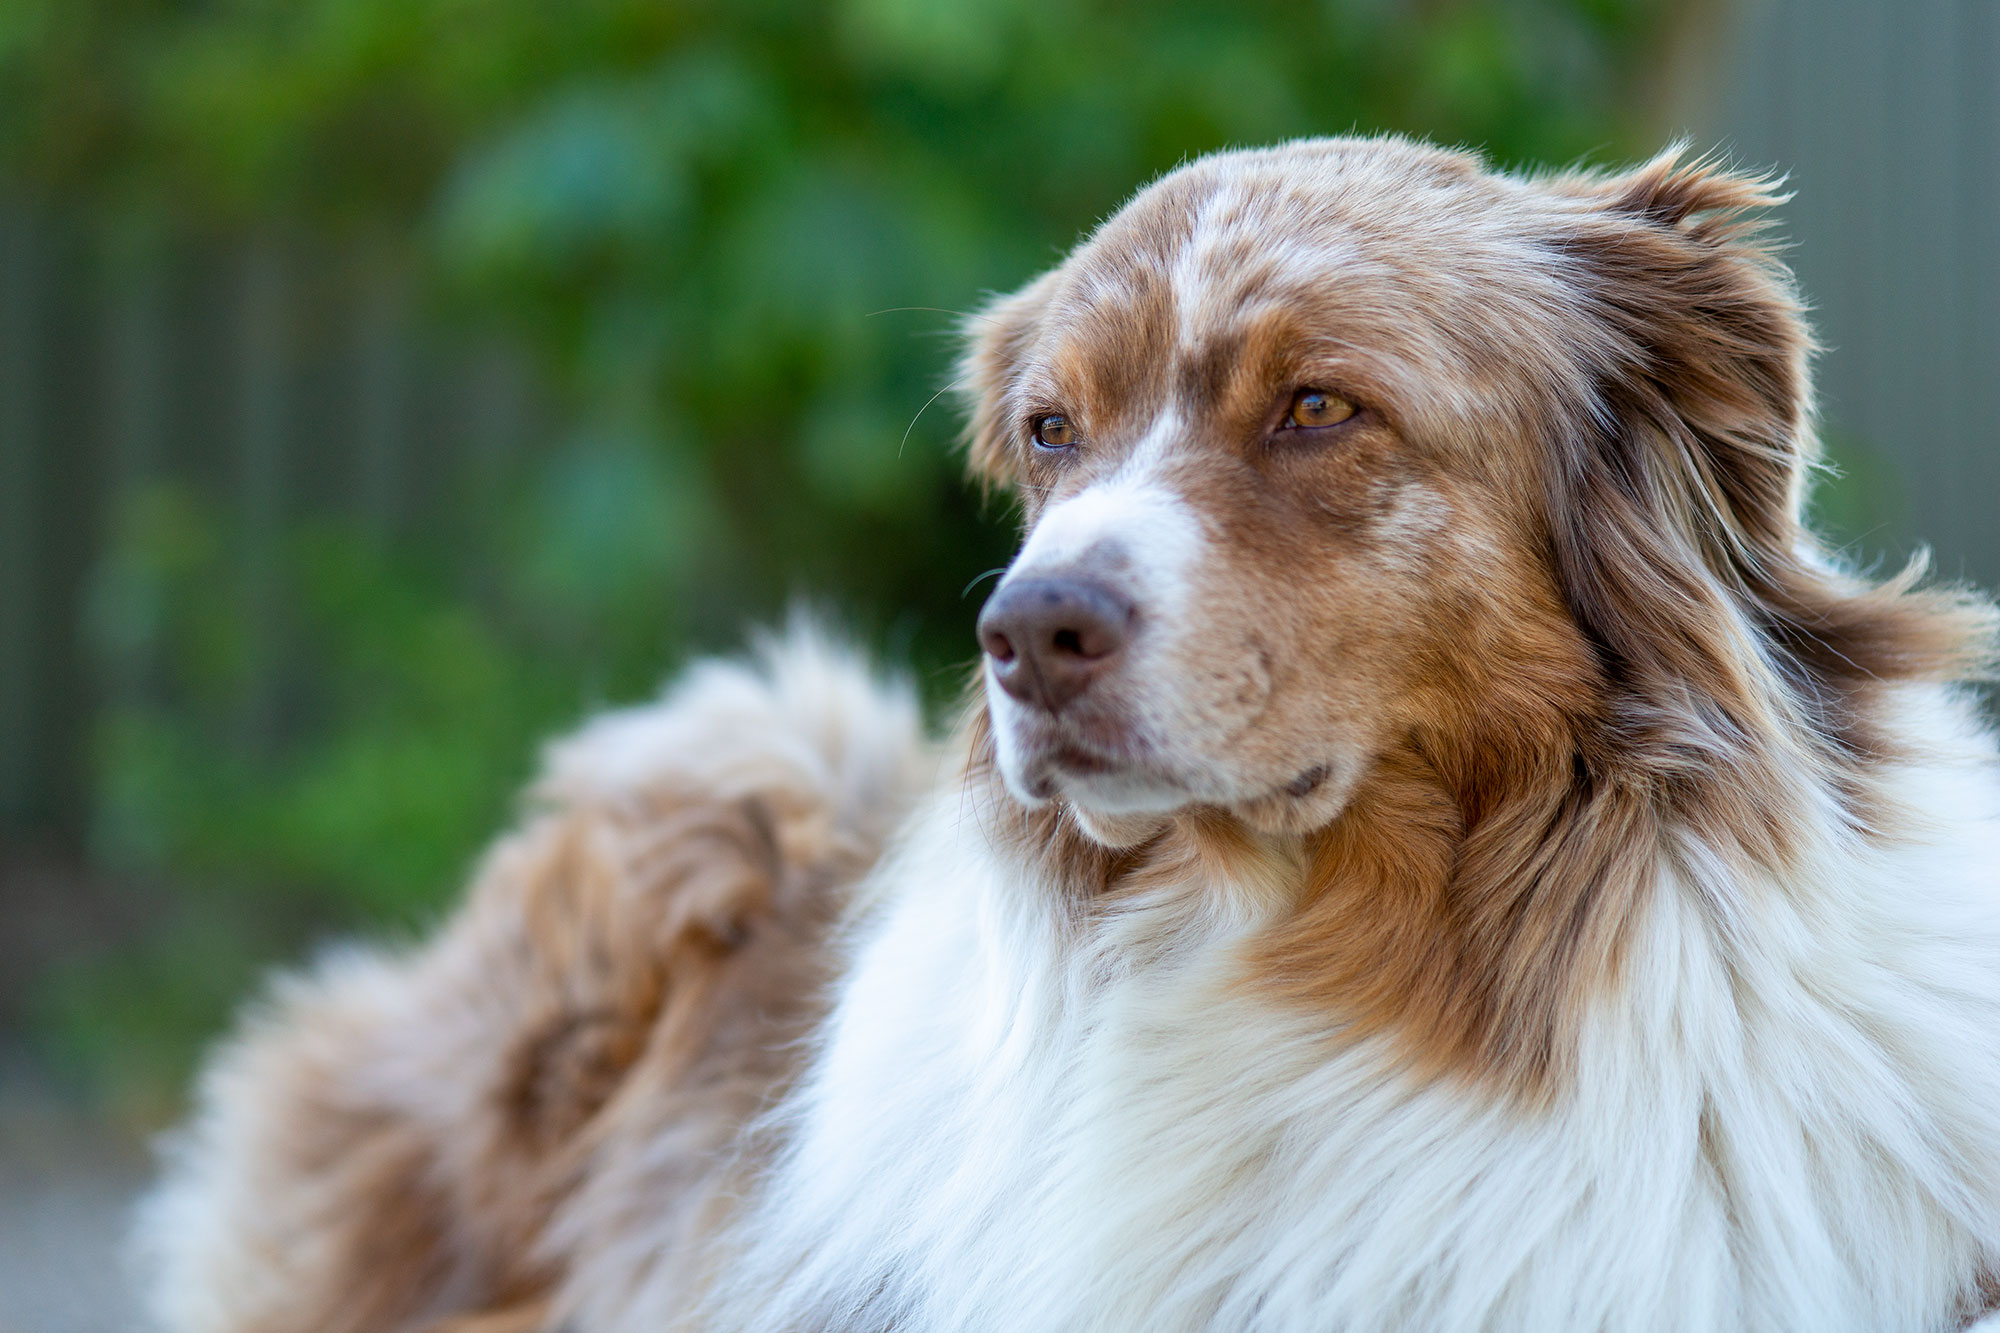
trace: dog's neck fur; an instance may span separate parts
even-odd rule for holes
[[[1653,891],[1676,876],[1675,858],[1693,844],[1731,871],[1709,894],[1765,893],[1797,879],[1820,840],[1808,833],[1824,822],[1882,833],[1897,821],[1892,797],[1850,750],[1815,728],[1778,674],[1753,661],[1755,719],[1731,719],[1736,744],[1717,756],[1661,738],[1673,709],[1619,698],[1600,675],[1578,666],[1532,699],[1569,701],[1560,709],[1517,698],[1496,713],[1487,699],[1426,734],[1406,736],[1364,772],[1338,816],[1324,828],[1289,836],[1260,831],[1221,809],[1184,810],[1134,846],[1105,847],[1061,800],[1030,809],[1010,798],[996,769],[987,714],[975,709],[962,727],[963,781],[983,809],[993,846],[1067,918],[1086,916],[1160,883],[1269,885],[1261,929],[1241,946],[1243,985],[1300,1011],[1326,1017],[1342,1042],[1384,1037],[1417,1074],[1487,1085],[1534,1104],[1574,1077],[1578,1029],[1591,1002],[1615,992],[1621,961]],[[1874,709],[1869,690],[1843,682],[1840,714],[1857,730]]]
[[[1979,1299],[1968,1278],[2000,1247],[2000,981],[1983,962],[2000,933],[1972,867],[1994,854],[1991,747],[1966,706],[1934,686],[1883,690],[1879,718],[1912,743],[1911,759],[1874,765],[1879,797],[1934,819],[1894,837],[1864,834],[1828,774],[1794,793],[1811,817],[1776,867],[1676,816],[1672,794],[1550,769],[1546,796],[1502,790],[1470,820],[1439,762],[1408,748],[1383,757],[1332,826],[1305,838],[1260,834],[1215,811],[1187,811],[1146,844],[1118,852],[1093,843],[1058,806],[1024,811],[994,782],[975,722],[964,731],[966,785],[943,791],[878,877],[854,934],[855,957],[812,1076],[776,1121],[791,1144],[772,1186],[739,1232],[749,1243],[726,1290],[769,1327],[1082,1328],[1108,1309],[1134,1327],[1929,1328]],[[1454,896],[1484,866],[1513,892],[1479,901]]]

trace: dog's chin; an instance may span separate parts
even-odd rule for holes
[[[1196,800],[1185,787],[1141,760],[1083,745],[1050,729],[1031,725],[1009,725],[1010,719],[994,718],[998,767],[1010,796],[1030,809],[1060,801],[1092,840],[1112,849],[1132,846],[1152,836],[1175,813]]]
[[[1157,836],[1168,824],[1171,814],[1109,814],[1072,804],[1070,810],[1076,824],[1090,840],[1111,851],[1122,851],[1139,846]]]
[[[1176,814],[1195,806],[1226,812],[1257,832],[1278,836],[1307,834],[1333,822],[1348,801],[1359,766],[1339,761],[1315,764],[1302,761],[1297,774],[1279,783],[1232,782],[1215,790],[1199,790],[1143,762],[1109,757],[1039,736],[1029,740],[1015,734],[999,747],[1000,771],[1011,796],[1030,809],[1061,801],[1090,840],[1115,851],[1130,848],[1155,836]]]
[[[1143,843],[1158,833],[1175,813],[1194,803],[1186,789],[1138,769],[1101,769],[1084,774],[1060,773],[1054,786],[1084,833],[1100,845],[1117,851]]]

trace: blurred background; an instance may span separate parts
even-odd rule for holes
[[[1205,150],[1306,134],[1391,129],[1482,148],[1500,163],[1627,162],[1680,133],[1791,177],[1783,225],[1827,347],[1820,378],[1833,462],[1816,505],[1858,561],[1897,560],[1926,540],[1947,577],[2000,581],[2000,7],[1991,0],[1187,0],[1067,5],[1001,0],[0,0],[0,1331],[130,1326],[109,1262],[120,1207],[144,1169],[136,1144],[179,1112],[189,1068],[261,972],[339,934],[412,935],[447,906],[549,737],[596,707],[643,698],[687,654],[728,647],[798,596],[824,602],[942,699],[971,662],[977,578],[1010,552],[1009,514],[959,481],[949,369],[958,313],[1033,276],[1147,179]]]

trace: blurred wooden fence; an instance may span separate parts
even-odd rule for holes
[[[311,246],[281,237],[147,240],[85,232],[53,211],[0,200],[0,840],[75,840],[84,820],[90,713],[110,693],[145,689],[144,672],[112,680],[88,648],[86,603],[120,505],[141,488],[171,480],[216,498],[251,633],[255,680],[244,701],[244,726],[267,729],[287,671],[278,547],[293,520],[312,514],[345,514],[390,533],[428,521],[447,490],[481,474],[498,474],[538,434],[539,402],[520,357],[499,346],[470,347],[436,336],[389,245]]]
[[[1710,44],[1681,81],[1678,121],[1701,141],[1725,143],[1741,161],[1786,171],[1795,198],[1782,211],[1782,226],[1825,350],[1817,383],[1835,444],[1859,453],[1859,483],[1890,492],[1870,497],[1883,525],[1864,545],[1878,549],[1932,545],[1940,573],[2000,587],[2000,0],[1743,0],[1720,10]]]

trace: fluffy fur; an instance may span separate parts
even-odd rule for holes
[[[1841,572],[1800,521],[1814,445],[1805,329],[1788,275],[1756,230],[1768,185],[1671,152],[1629,173],[1507,177],[1468,157],[1395,140],[1321,140],[1200,160],[1148,188],[1055,270],[974,320],[966,372],[974,471],[1020,496],[1027,535],[1007,578],[1090,577],[1136,607],[1132,642],[1075,703],[1050,713],[986,685],[936,782],[908,701],[803,635],[750,669],[707,666],[660,705],[600,721],[556,753],[542,814],[495,853],[462,914],[420,953],[348,955],[288,985],[216,1064],[149,1221],[160,1310],[174,1329],[969,1330],[1946,1330],[1986,1308],[2000,1245],[2000,762],[1963,683],[1991,662],[1994,617],[1979,599]],[[1337,427],[1293,430],[1286,404],[1309,388],[1356,405]],[[1034,424],[1057,413],[1075,442],[1042,448]]]
[[[415,953],[350,947],[277,984],[204,1072],[193,1122],[167,1145],[168,1178],[146,1205],[138,1234],[156,1318],[166,1328],[210,1333],[374,1333],[417,1328],[466,1333],[540,1329],[559,1281],[587,1273],[592,1300],[615,1303],[635,1284],[693,1285],[694,1246],[736,1170],[729,1149],[742,1126],[796,1071],[798,1043],[818,1017],[827,963],[825,936],[851,884],[937,772],[907,689],[874,681],[850,655],[802,626],[766,646],[759,668],[703,664],[658,703],[607,715],[552,749],[526,825],[490,852],[464,906],[436,940]]]

